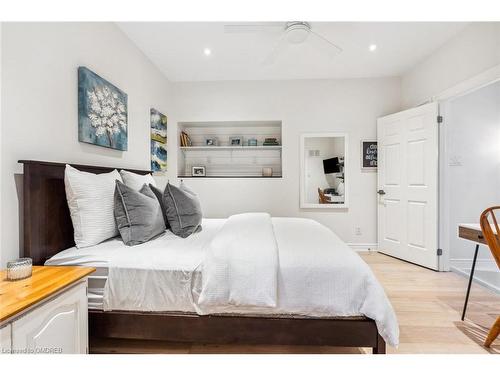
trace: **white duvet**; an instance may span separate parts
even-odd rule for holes
[[[205,256],[201,266],[202,286],[198,301],[199,305],[208,307],[225,305],[261,307],[277,307],[279,265],[278,258],[278,251],[270,215],[265,213],[249,213],[231,216],[205,250]]]
[[[254,250],[258,256],[254,257],[242,253],[253,250],[244,242],[259,243],[259,241],[248,237],[268,236],[267,232],[248,230],[255,226],[248,224],[257,219],[268,221],[264,214],[243,214],[227,219],[231,231],[220,230],[205,253],[205,260],[201,265],[202,285],[199,291],[200,299],[193,298],[199,314],[227,313],[294,314],[320,317],[333,316],[337,317],[358,316],[365,316],[375,320],[380,334],[390,346],[398,346],[399,329],[393,309],[382,287],[366,263],[329,229],[313,220],[300,218],[270,218],[276,243],[277,257],[273,255],[274,248],[271,244]],[[249,279],[235,278],[232,274],[234,261],[239,258],[246,259],[243,272]],[[229,248],[236,253],[229,257],[216,259],[225,252],[212,247],[213,242],[220,243],[233,242]],[[220,294],[216,300],[207,302],[202,296],[212,293],[218,287],[231,289],[225,292],[225,300]],[[255,296],[255,291],[250,291],[251,286],[259,280],[266,280],[260,294]],[[254,296],[253,305],[246,297],[241,300],[232,295],[240,296],[246,290],[251,292],[246,296]],[[272,272],[276,272],[277,291],[269,290],[272,285]],[[217,282],[208,284],[205,279],[212,279],[215,275]],[[280,265],[273,271],[275,259]],[[240,223],[241,228],[235,228],[235,222]],[[261,216],[250,216],[245,220],[245,215],[263,215]],[[264,252],[270,252],[267,258]]]

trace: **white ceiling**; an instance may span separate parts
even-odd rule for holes
[[[209,23],[205,22],[123,22],[117,24],[123,31],[151,60],[165,75],[170,81],[263,80],[341,78],[399,76],[430,54],[465,27],[466,23],[424,22],[393,23],[385,22],[355,22],[351,23],[333,22],[311,22],[312,30],[322,35],[343,48],[343,52],[333,58],[323,46],[319,46],[309,39],[302,45],[290,45],[278,55],[273,64],[269,65],[261,63],[273,49],[280,37],[281,30],[277,27],[274,32],[258,33],[224,33],[224,22]],[[377,45],[376,52],[370,52],[367,47],[373,43]],[[208,47],[213,53],[209,56],[205,56],[203,50]]]

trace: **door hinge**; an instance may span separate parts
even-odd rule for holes
[[[437,117],[437,121],[439,124],[443,122],[444,119],[443,116],[439,115]]]
[[[442,249],[438,248],[437,251],[437,256],[441,256],[443,252]]]

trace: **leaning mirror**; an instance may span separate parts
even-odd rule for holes
[[[343,133],[310,133],[301,135],[301,175],[300,208],[346,208],[348,203],[348,198],[347,153],[347,134]]]

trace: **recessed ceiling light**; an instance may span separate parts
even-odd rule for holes
[[[371,44],[369,47],[369,51],[373,52],[377,49],[377,45],[375,44]]]
[[[203,53],[205,54],[203,55],[210,56],[211,54],[212,53],[210,48],[204,48]]]

